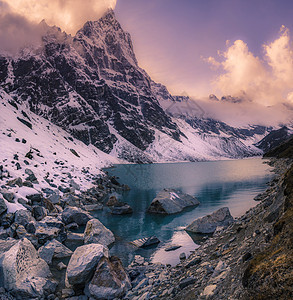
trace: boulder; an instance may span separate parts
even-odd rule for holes
[[[50,241],[49,241],[43,246],[39,248],[38,252],[41,258],[45,260],[48,264],[52,264],[52,259],[55,258],[64,258],[69,257],[74,253],[64,245],[55,239],[54,239]]]
[[[33,172],[33,171],[29,169],[25,169],[25,173],[29,176],[26,178],[26,180],[31,182],[34,183],[38,184],[38,182],[37,178]]]
[[[14,222],[25,227],[29,222],[34,221],[34,219],[31,214],[28,210],[23,210],[23,209],[15,212],[15,218]]]
[[[62,219],[65,224],[76,223],[79,225],[85,225],[91,219],[92,219],[91,215],[87,212],[79,208],[75,207],[68,207],[63,211],[62,215]]]
[[[192,196],[173,189],[164,189],[158,193],[156,197],[152,202],[148,210],[149,213],[164,214],[173,214],[181,212],[185,208],[199,205],[200,203],[196,198]]]
[[[45,208],[42,206],[34,206],[32,210],[32,213],[35,219],[38,221],[42,220],[43,218],[47,216],[47,212]]]
[[[24,237],[26,237],[27,233],[27,232],[23,225],[18,225],[15,231],[17,238],[20,239]]]
[[[62,242],[66,240],[66,232],[65,227],[63,223],[60,219],[50,216],[46,216],[42,221],[36,223],[35,225],[36,231],[35,229],[35,234],[38,238],[40,244],[43,244],[50,240],[57,238],[58,240]]]
[[[3,198],[1,196],[0,198],[0,215],[6,212],[7,211],[7,207],[5,202]]]
[[[13,192],[10,192],[6,190],[1,192],[4,199],[11,203],[14,203],[15,202],[14,199],[15,196]]]
[[[186,231],[192,232],[195,233],[201,233],[205,234],[212,233],[215,231],[218,226],[227,227],[234,222],[234,220],[230,213],[229,208],[227,207],[223,207],[209,215],[199,218],[194,221],[189,225],[186,227]]]
[[[41,220],[43,221],[38,222],[39,225],[51,227],[56,227],[60,229],[62,229],[64,228],[64,224],[63,223],[60,219],[59,217],[47,216],[46,217]]]
[[[83,284],[91,280],[93,274],[100,260],[105,257],[108,258],[109,254],[107,248],[100,244],[92,244],[88,245],[84,245],[77,248],[74,252],[69,262],[67,269],[66,274],[69,284],[74,285]]]
[[[108,229],[97,219],[92,219],[87,222],[87,224],[84,233],[84,243],[87,244],[94,243],[101,244],[108,247],[110,244],[114,243],[115,239],[114,234]]]
[[[56,284],[48,279],[51,275],[49,268],[46,262],[38,256],[38,254],[31,242],[25,238],[18,242],[0,256],[0,287],[4,287],[8,291],[17,299],[34,299],[43,297],[54,292],[56,288]]]
[[[99,261],[97,267],[93,277],[90,283],[86,286],[85,293],[90,297],[97,299],[109,299],[120,298],[131,288],[131,284],[130,279],[128,275],[123,268],[121,261],[116,257],[112,257],[109,259],[105,257]]]
[[[39,193],[34,193],[36,194],[31,194],[26,196],[27,199],[31,201],[34,205],[38,205],[37,204],[42,202],[43,198],[43,195]]]
[[[114,206],[118,204],[119,204],[119,202],[116,196],[112,195],[107,202],[106,205],[110,207],[113,206]]]
[[[23,185],[23,182],[21,178],[19,177],[17,178],[16,178],[7,182],[6,184],[9,186],[16,186],[16,185],[20,187],[24,186]]]
[[[61,230],[60,229],[56,227],[52,227],[44,226],[37,225],[36,231],[35,232],[35,236],[37,237],[40,244],[44,244],[45,243],[49,240],[57,238],[60,233]]]

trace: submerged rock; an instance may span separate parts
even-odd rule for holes
[[[184,208],[195,206],[200,204],[200,203],[197,198],[173,189],[164,189],[158,193],[156,197],[152,202],[148,210],[149,213],[164,214],[172,214],[181,212]]]
[[[111,257],[109,260],[106,256],[99,261],[99,262],[91,282],[87,285],[85,290],[87,295],[96,299],[110,299],[119,298],[125,294],[131,287],[130,279],[128,275],[125,271],[120,260],[116,257]]]
[[[110,207],[113,206],[120,204],[119,203],[119,202],[116,196],[112,195],[107,202],[106,205]]]
[[[119,203],[119,205],[114,205],[116,206],[111,207],[111,214],[116,215],[120,215],[131,214],[133,213],[133,209],[126,203]]]
[[[92,219],[87,222],[86,228],[84,232],[84,242],[85,244],[96,243],[104,245],[104,246],[108,246],[114,243],[115,239],[114,234],[108,229],[97,219]]]
[[[80,284],[84,284],[90,280],[95,270],[97,265],[101,259],[105,257],[108,258],[109,254],[107,248],[100,244],[89,244],[91,245],[86,245],[78,247],[74,252],[69,262],[66,273],[69,283],[73,285]]]
[[[227,207],[223,207],[209,215],[199,218],[194,221],[189,225],[186,227],[186,231],[187,231],[195,233],[203,233],[205,234],[212,233],[216,230],[218,226],[225,227],[223,228],[227,227],[234,222],[234,220],[230,213],[229,208]]]
[[[167,247],[166,246],[165,251],[169,252],[167,251],[173,251],[178,249],[182,247],[181,245],[171,245]]]
[[[157,237],[153,236],[152,237],[139,239],[132,242],[131,243],[137,247],[142,248],[148,247],[160,243],[160,241]]]

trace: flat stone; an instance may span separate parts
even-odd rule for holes
[[[153,236],[152,237],[144,238],[133,241],[131,243],[137,247],[142,248],[148,247],[160,243],[160,241],[157,237]]]
[[[96,211],[101,210],[103,209],[103,205],[101,204],[94,204],[90,205],[84,205],[83,208],[84,210],[89,211]]]
[[[127,204],[126,203],[120,206],[115,206],[111,207],[111,214],[116,215],[122,215],[131,214],[133,213],[133,209]]]
[[[188,277],[190,278],[186,278],[180,281],[179,284],[180,289],[184,289],[186,287],[195,283],[196,281],[194,277]]]

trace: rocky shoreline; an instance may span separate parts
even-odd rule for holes
[[[130,287],[130,281],[119,259],[109,256],[108,248],[115,240],[114,234],[98,220],[92,217],[91,212],[103,209],[111,194],[129,190],[128,186],[120,184],[115,177],[111,177],[104,173],[96,176],[88,174],[91,180],[91,189],[81,189],[69,172],[66,179],[58,186],[47,178],[39,178],[31,169],[26,168],[21,177],[13,178],[4,166],[0,166],[0,173],[0,299],[85,299],[96,294],[100,295],[104,293],[105,287],[97,283],[104,276],[102,268],[112,268],[114,273],[107,279],[114,284],[113,291],[108,292],[111,299],[113,295],[122,296]],[[45,179],[48,187],[44,188],[38,183]],[[88,297],[84,294],[85,284],[88,291]],[[121,274],[124,274],[125,280],[121,281]],[[117,286],[115,280],[120,280]],[[96,292],[98,285],[100,290]],[[106,293],[105,299],[109,298]],[[77,284],[75,278],[79,280]]]
[[[292,160],[286,159],[272,159],[270,163],[273,167],[277,177],[270,182],[267,190],[256,198],[262,201],[256,206],[248,211],[225,230],[216,232],[188,257],[175,267],[160,265],[147,265],[142,261],[133,263],[128,269],[132,282],[132,288],[123,299],[143,300],[150,299],[243,299],[281,299],[289,299],[292,295],[292,285],[291,292],[280,285],[279,291],[270,293],[272,287],[266,286],[266,292],[250,286],[247,276],[251,265],[258,256],[270,246],[276,234],[275,225],[283,214],[286,197],[284,193],[284,184],[286,184],[286,172],[292,164]],[[272,275],[270,273],[260,279],[260,285],[270,280]]]
[[[52,300],[63,299],[77,300],[94,299],[133,299],[137,300],[162,299],[251,299],[255,293],[260,299],[275,299],[262,297],[261,288],[258,295],[251,279],[254,274],[251,264],[256,264],[255,260],[272,244],[276,235],[276,226],[283,214],[288,201],[284,193],[288,179],[286,173],[292,164],[292,159],[272,159],[270,163],[275,168],[276,178],[271,181],[266,192],[256,197],[260,203],[235,221],[225,229],[218,229],[211,235],[187,258],[185,254],[181,256],[181,263],[176,266],[149,263],[138,255],[125,270],[118,258],[109,256],[108,248],[115,240],[114,235],[101,222],[90,215],[90,211],[102,208],[113,191],[120,192],[129,188],[119,184],[115,177],[101,176],[93,179],[94,187],[85,191],[80,191],[72,179],[69,186],[53,187],[37,192],[33,188],[38,180],[32,171],[26,170],[26,178],[11,179],[5,170],[1,169],[2,180],[7,182],[1,186],[0,212],[0,299],[48,299]],[[13,213],[7,212],[7,203],[20,202],[26,208]],[[284,289],[284,295],[272,291],[273,296],[277,295],[281,299],[288,299],[288,290]],[[68,242],[73,242],[80,246],[71,250]],[[82,234],[77,229],[86,226]],[[22,193],[24,200],[18,196]]]

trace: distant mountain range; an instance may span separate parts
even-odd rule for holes
[[[272,129],[258,125],[236,128],[214,119],[206,118],[204,112],[194,101],[185,96],[172,96],[165,86],[154,82],[146,72],[139,67],[134,51],[130,35],[122,29],[113,11],[109,10],[99,21],[88,22],[72,37],[56,27],[50,27],[44,21],[40,25],[44,32],[41,45],[23,49],[19,55],[12,57],[6,54],[0,54],[0,95],[5,102],[9,99],[26,106],[30,111],[50,121],[87,145],[92,145],[111,156],[131,162],[142,163],[172,161],[191,161],[246,157],[256,155],[261,155],[269,143],[265,140],[259,143]],[[238,99],[225,99],[230,102]]]

